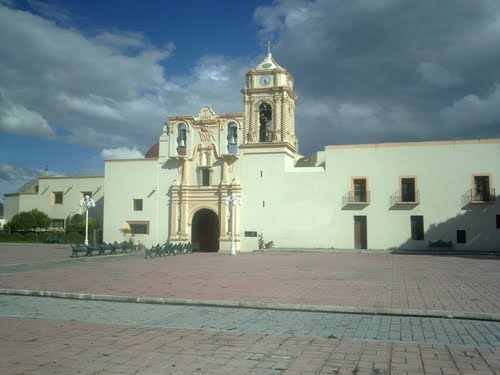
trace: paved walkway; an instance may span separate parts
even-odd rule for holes
[[[446,344],[490,348],[500,350],[500,322],[450,319],[327,313],[315,312],[230,308],[199,306],[165,305],[64,299],[0,295],[0,315],[3,316],[87,322],[92,323],[135,325],[154,327],[208,330],[262,334],[322,337],[326,338],[376,340],[423,344]]]
[[[500,351],[483,348],[471,348],[423,344],[424,345],[373,341],[327,339],[323,338],[249,334],[149,327],[11,318],[0,318],[0,374],[34,374],[38,375],[67,374],[89,375],[94,374],[140,375],[167,374],[297,375],[328,374],[369,375],[398,374],[413,375],[498,374],[500,370]]]
[[[207,301],[289,304],[304,306],[340,306],[349,309],[391,309],[410,314],[440,310],[450,314],[489,314],[491,321],[473,321],[406,317],[218,308],[214,307],[168,306],[10,296],[0,296],[0,374],[46,374],[332,374],[369,375],[396,374],[500,374],[499,324],[496,318],[500,312],[500,259],[491,257],[448,257],[409,255],[344,253],[266,253],[240,254],[234,257],[224,254],[195,254],[144,260],[142,254],[69,259],[70,248],[31,246],[13,248],[0,245],[0,288],[23,289],[122,296],[146,296]]]
[[[234,255],[207,253],[158,258],[144,260],[141,254],[133,255],[81,258],[67,261],[0,267],[0,288],[42,290],[80,293],[163,297],[212,301],[231,301],[354,307],[376,309],[398,309],[408,311],[435,311],[499,314],[500,310],[500,258],[447,257],[411,255],[340,253],[255,253]]]

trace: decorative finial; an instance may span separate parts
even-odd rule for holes
[[[270,40],[268,40],[266,45],[267,47],[267,54],[271,54],[271,50],[273,46],[274,45],[272,45]]]

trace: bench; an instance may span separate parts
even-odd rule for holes
[[[44,243],[53,243],[61,244],[63,243],[63,239],[61,236],[57,235],[49,235],[44,239]]]
[[[136,247],[133,243],[125,241],[125,242],[122,243],[122,252],[133,252],[131,251],[137,252],[137,248]]]
[[[74,245],[71,245],[72,253],[71,257],[78,257],[78,253],[85,253],[86,256],[87,254],[87,249],[84,245],[78,244]]]
[[[453,248],[453,244],[452,241],[447,241],[439,240],[437,241],[429,241],[429,248],[446,248],[451,249]]]
[[[158,255],[161,250],[161,245],[155,245],[149,249],[145,249],[145,259],[148,258],[152,258],[158,256]]]

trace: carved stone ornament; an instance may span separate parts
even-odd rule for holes
[[[200,130],[199,134],[200,138],[200,141],[203,142],[216,141],[215,137],[213,133],[213,130],[208,127],[209,126],[203,125]]]
[[[216,118],[216,116],[214,112],[210,107],[206,106],[205,106],[203,107],[202,107],[198,116],[198,119],[201,120],[215,120]]]

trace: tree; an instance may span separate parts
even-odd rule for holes
[[[23,211],[13,216],[13,217],[9,224],[9,227],[14,230],[34,230],[37,228],[47,228],[51,225],[51,220],[48,215],[41,211],[37,209],[33,209],[29,211]]]
[[[84,231],[85,229],[85,215],[80,214],[76,214],[71,217],[70,218],[69,222],[68,229],[74,231]],[[97,223],[95,218],[89,218],[88,225],[89,229],[93,229],[97,227]]]

